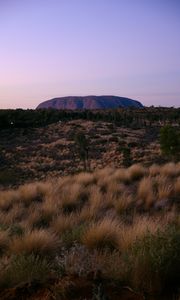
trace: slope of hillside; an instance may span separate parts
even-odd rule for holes
[[[86,97],[78,96],[70,96],[68,97],[64,97],[56,98],[43,102],[38,105],[37,109],[47,108],[62,109],[73,109],[71,110],[78,109],[108,109],[120,107],[132,107],[141,108],[144,106],[138,101],[127,98],[115,96],[84,96]]]
[[[45,177],[53,177],[71,174],[83,170],[83,162],[80,158],[74,139],[74,135],[80,131],[84,133],[89,143],[89,162],[92,170],[100,169],[106,166],[123,167],[123,149],[129,147],[131,150],[131,158],[134,163],[141,163],[148,165],[157,162],[162,162],[162,159],[157,135],[158,133],[156,127],[152,131],[147,128],[138,129],[122,128],[107,122],[99,122],[76,120],[71,121],[63,121],[40,128],[23,129],[19,128],[12,130],[0,131],[0,137],[2,149],[0,164],[1,168],[0,173],[0,188],[6,182],[19,184],[33,179],[34,178],[41,179]]]

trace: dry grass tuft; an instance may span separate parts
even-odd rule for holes
[[[60,235],[66,231],[72,229],[75,224],[76,224],[78,219],[76,214],[65,215],[61,214],[62,215],[58,215],[56,219],[52,222],[51,227],[56,234],[59,235]]]
[[[119,221],[106,218],[96,223],[92,223],[89,227],[85,232],[83,237],[82,238],[82,242],[90,249],[94,248],[97,249],[109,248],[110,249],[118,248],[119,244]]]
[[[58,251],[58,240],[56,236],[50,232],[46,230],[34,230],[25,234],[24,236],[15,238],[11,241],[9,248],[11,253],[16,254],[29,254],[33,253],[41,256],[42,255],[51,255]]]
[[[149,207],[153,204],[155,195],[154,196],[153,189],[153,182],[151,177],[143,177],[139,183],[137,191],[137,199],[141,201],[147,205]]]
[[[18,195],[17,191],[13,190],[15,191],[8,190],[10,191],[4,191],[0,192],[0,209],[6,212],[12,207],[13,203],[17,201],[19,199],[19,195]]]
[[[133,165],[127,169],[127,173],[130,181],[138,180],[144,176],[146,175],[147,171],[143,166],[139,164],[134,164],[136,165]]]
[[[120,249],[124,251],[126,251],[134,242],[137,238],[142,238],[145,234],[146,236],[147,232],[154,233],[158,231],[158,229],[162,229],[163,223],[159,218],[153,219],[155,218],[135,216],[133,223],[130,225],[125,224],[121,224],[120,245]]]
[[[26,217],[26,212],[24,208],[21,204],[22,203],[15,203],[6,213],[3,209],[3,211],[0,211],[0,223],[8,225],[10,225],[21,220],[25,217]]]
[[[149,175],[153,177],[159,175],[161,171],[161,167],[159,165],[155,164],[154,163],[151,167],[150,165],[149,171]]]
[[[175,183],[174,187],[174,191],[176,196],[180,196],[180,177],[178,177]]]
[[[122,168],[115,170],[115,171],[112,176],[112,180],[116,181],[117,182],[122,182],[126,181],[127,177],[127,170],[123,168]]]
[[[168,163],[162,166],[161,169],[161,175],[163,176],[167,176],[172,177],[177,176],[178,172],[178,169],[175,163],[169,162],[171,163]]]
[[[76,182],[86,187],[88,186],[96,183],[96,179],[94,175],[94,174],[82,172],[83,173],[81,173],[77,175],[76,176]]]
[[[23,186],[22,186],[18,189],[19,195],[20,200],[26,205],[28,206],[29,205],[33,202],[32,201],[38,202],[42,202],[44,200],[45,194],[46,196],[49,192],[51,187],[50,183],[30,183],[32,184],[27,184]]]
[[[131,207],[133,202],[133,198],[132,195],[129,194],[125,192],[116,200],[114,205],[116,210],[118,214],[121,214],[125,212]]]
[[[64,212],[70,213],[76,210],[81,208],[81,207],[87,199],[88,196],[87,195],[86,188],[82,185],[78,183],[73,183],[71,186],[67,185],[63,187],[59,196],[59,203],[61,207]]]

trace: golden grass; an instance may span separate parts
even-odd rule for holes
[[[121,168],[116,170],[115,170],[112,176],[113,176],[113,181],[122,182],[126,181],[128,178],[128,174],[127,169]]]
[[[161,167],[161,174],[164,176],[168,176],[170,177],[177,176],[178,172],[178,168],[175,163],[171,163],[173,162],[169,163],[168,163]]]
[[[180,196],[180,177],[178,177],[175,183],[174,187],[174,191],[176,196]]]
[[[60,268],[64,258],[67,270],[77,271],[87,275],[90,269],[97,271],[99,267],[103,271],[104,277],[122,280],[124,271],[127,265],[123,265],[122,256],[128,253],[136,241],[149,233],[154,233],[164,230],[168,224],[179,228],[180,224],[179,211],[180,179],[179,174],[180,164],[171,163],[163,166],[152,165],[149,169],[137,164],[125,169],[119,169],[107,168],[98,170],[91,174],[85,173],[69,176],[50,182],[43,182],[27,184],[14,190],[0,191],[0,249],[1,261],[5,258],[23,254],[45,256],[53,260],[60,259]],[[78,251],[74,252],[75,246],[80,251],[77,259]],[[63,258],[62,251],[68,251]],[[68,266],[66,258],[70,261]]]
[[[46,194],[48,194],[50,191],[51,186],[50,183],[46,183],[38,182],[36,183],[26,184],[18,189],[20,200],[26,205],[30,205],[32,201],[38,202],[42,202]]]
[[[155,197],[153,190],[153,179],[150,177],[143,177],[139,183],[137,191],[137,196],[138,202],[140,199],[140,202],[146,203],[146,204],[148,207],[152,205]]]
[[[0,209],[4,211],[8,211],[12,206],[14,202],[16,202],[18,198],[18,193],[16,191],[8,190],[10,191],[6,191],[0,192]]]
[[[80,185],[84,185],[86,187],[89,185],[95,184],[96,183],[96,179],[94,175],[94,174],[82,172],[83,173],[81,173],[77,175],[76,176],[76,182],[80,184]]]
[[[165,201],[173,197],[179,197],[180,189],[180,185],[179,172],[180,164],[169,163],[163,166],[153,165],[148,169],[138,164],[134,165],[127,169],[120,169],[116,170],[109,168],[98,170],[91,174],[84,173],[59,179],[53,182],[35,183],[27,184],[15,190],[4,191],[0,193],[0,224],[10,226],[15,223],[21,225],[25,230],[25,235],[22,239],[24,245],[28,244],[26,238],[26,234],[33,242],[33,235],[35,240],[39,233],[41,241],[50,231],[44,230],[47,228],[58,235],[59,238],[65,231],[69,230],[81,223],[89,224],[86,234],[83,238],[83,243],[89,247],[96,248],[103,244],[112,244],[116,248],[120,240],[125,240],[123,248],[126,248],[132,241],[132,236],[138,236],[148,228],[157,225],[154,221],[142,218],[140,222],[138,216],[139,203],[146,209],[153,209],[157,200]],[[125,225],[121,219],[136,210],[136,216],[137,220],[131,225]],[[21,239],[17,239],[17,244],[20,245]],[[174,205],[176,210],[176,201]],[[157,222],[161,223],[159,218]],[[13,246],[15,242],[13,239]]]
[[[41,230],[34,230],[26,233],[24,236],[20,237],[13,238],[9,246],[10,253],[17,254],[30,254],[32,253],[40,255],[50,255],[55,252],[58,251],[58,240],[56,236],[52,233],[46,230],[45,230],[39,229]]]
[[[113,178],[109,180],[108,184],[107,185],[107,193],[111,195],[111,197],[115,199],[119,197],[125,190],[126,188],[124,184],[120,182],[120,183],[115,180],[114,179],[114,175]]]
[[[23,219],[26,215],[26,211],[23,206],[19,203],[15,203],[6,213],[4,210],[0,211],[0,223],[8,225],[12,224],[16,222],[18,222]]]
[[[71,215],[66,215],[60,214],[62,215],[58,215],[56,219],[54,219],[51,225],[51,227],[53,230],[57,235],[61,235],[63,233],[67,230],[72,229],[75,224],[77,223],[78,219],[77,215],[69,214]]]
[[[149,175],[153,177],[154,176],[156,176],[160,174],[161,168],[159,165],[155,164],[151,165],[153,166],[150,166],[149,171]]]
[[[119,215],[120,214],[121,214],[127,211],[127,209],[131,207],[133,203],[133,199],[132,195],[129,194],[125,192],[124,193],[120,195],[117,199],[114,204],[115,209]]]
[[[91,249],[93,248],[97,249],[101,249],[105,247],[112,249],[114,248],[118,248],[119,244],[119,222],[116,220],[106,218],[96,223],[91,224],[89,227],[85,232],[82,238],[82,243]]]
[[[103,196],[99,188],[99,187],[93,185],[93,186],[89,188],[89,200],[87,204],[87,205],[84,206],[81,212],[81,216],[82,218],[86,216],[87,220],[89,217],[90,219],[97,216],[98,214],[104,206]]]
[[[157,232],[158,229],[162,230],[163,229],[162,227],[164,223],[162,220],[161,222],[159,218],[142,217],[136,216],[134,219],[132,224],[130,225],[125,224],[121,224],[120,247],[121,250],[126,251],[133,243],[137,238],[140,238],[144,236],[144,235],[148,233],[146,232],[153,233]]]
[[[70,212],[79,208],[83,203],[86,199],[87,195],[86,194],[86,190],[84,186],[80,184],[75,182],[71,186],[67,185],[63,186],[59,195],[59,204],[63,211],[68,212]]]
[[[141,178],[146,175],[147,171],[142,165],[138,164],[135,164],[133,165],[127,169],[127,173],[130,181],[137,180]]]

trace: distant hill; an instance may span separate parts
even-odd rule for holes
[[[45,109],[49,108],[60,109],[68,109],[72,110],[85,109],[93,110],[96,109],[111,109],[121,107],[130,107],[141,108],[144,106],[138,101],[127,98],[115,96],[69,96],[67,97],[62,97],[56,98],[43,102],[38,105],[37,109]]]

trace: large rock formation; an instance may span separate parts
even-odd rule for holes
[[[130,107],[141,108],[144,106],[138,101],[127,98],[115,96],[67,96],[69,97],[64,97],[56,98],[40,103],[37,108],[38,109],[52,108],[57,109],[68,109],[72,110],[81,109],[90,109],[88,110],[97,109],[109,109],[121,107]]]

